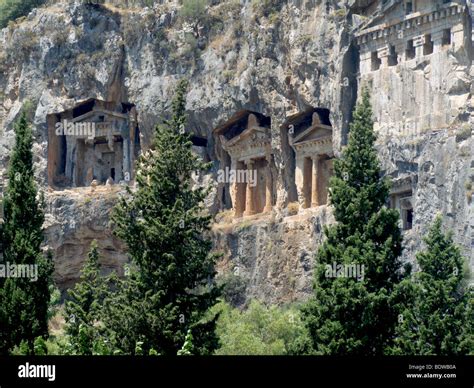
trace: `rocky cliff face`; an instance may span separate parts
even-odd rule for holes
[[[107,269],[119,268],[126,260],[126,250],[108,228],[109,215],[116,193],[104,189],[91,193],[89,188],[55,191],[47,185],[48,146],[47,115],[75,107],[77,102],[90,98],[133,103],[136,107],[143,149],[150,144],[154,126],[169,109],[174,87],[182,76],[191,80],[187,102],[190,131],[208,141],[201,154],[214,162],[213,171],[202,180],[211,185],[223,163],[222,152],[212,130],[243,110],[261,113],[271,119],[271,145],[275,167],[275,205],[271,214],[233,221],[229,210],[218,214],[213,232],[216,249],[224,253],[219,270],[238,278],[237,303],[243,303],[249,296],[276,303],[304,299],[311,291],[311,273],[314,253],[322,238],[322,226],[332,220],[330,207],[289,211],[294,166],[287,160],[291,153],[287,135],[288,118],[312,108],[327,108],[333,131],[333,146],[336,157],[347,139],[350,116],[362,84],[372,88],[375,118],[378,124],[380,157],[386,172],[398,180],[409,179],[412,185],[415,204],[413,228],[405,234],[408,243],[407,258],[411,260],[434,213],[441,212],[467,254],[471,253],[473,211],[471,203],[473,172],[470,53],[460,48],[427,64],[402,65],[367,76],[359,72],[360,53],[356,37],[360,24],[367,16],[358,11],[357,1],[290,0],[276,2],[212,1],[205,18],[187,23],[179,15],[179,5],[172,1],[149,8],[118,8],[112,5],[89,5],[71,1],[40,8],[0,32],[0,119],[2,123],[0,142],[0,168],[4,176],[14,139],[12,124],[26,100],[32,101],[35,136],[35,164],[39,183],[47,193],[46,245],[54,250],[58,285],[69,287],[77,277],[91,240],[96,237]],[[430,121],[416,137],[391,134],[380,127],[381,123],[402,122],[402,118],[433,114],[446,104],[452,108],[448,119],[437,129]],[[220,190],[216,189],[206,205],[215,213],[223,208]],[[422,111],[407,109],[416,102]]]

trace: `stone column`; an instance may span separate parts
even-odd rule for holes
[[[302,208],[305,204],[304,195],[304,159],[299,153],[297,149],[295,149],[296,156],[295,159],[296,168],[295,169],[295,184],[297,192],[298,201]]]
[[[388,61],[390,50],[388,45],[386,46],[381,48],[377,50],[377,55],[380,60],[381,60],[381,64],[380,66],[381,68],[385,68],[388,67]]]
[[[67,179],[69,179],[72,186],[73,182],[73,169],[75,162],[73,159],[73,150],[75,147],[76,138],[73,136],[65,136],[66,142],[66,154],[65,169],[64,173]],[[61,115],[60,119],[62,123],[66,125],[66,126],[63,130],[67,130],[67,126],[72,123],[72,111],[68,111]],[[65,121],[65,120],[67,120],[67,125]]]
[[[270,212],[272,209],[272,187],[271,166],[271,155],[266,156],[266,162],[267,162],[265,170],[265,178],[266,190],[265,203],[264,212]]]
[[[137,124],[136,117],[136,109],[137,108],[133,107],[130,112],[129,115],[129,131],[130,147],[130,151],[129,155],[130,159],[129,171],[130,175],[130,180],[134,180],[134,172],[135,152],[136,154],[135,145],[135,138],[136,134],[135,133]]]
[[[425,35],[421,35],[423,36],[419,36],[413,39],[413,45],[415,48],[415,58],[421,58],[423,55],[423,48],[425,41]]]
[[[243,204],[242,198],[246,197],[245,191],[246,187],[245,183],[235,181],[235,182],[229,184],[233,186],[234,197],[232,198],[234,205],[234,217],[239,218],[243,216],[244,202]],[[231,165],[231,170],[235,171],[236,175],[239,173],[240,163],[232,158]]]
[[[360,73],[363,74],[369,73],[371,70],[371,53],[372,52],[368,51],[366,52],[362,52],[360,55]],[[365,50],[368,50],[365,46],[364,47]]]
[[[122,143],[123,147],[123,172],[124,176],[119,179],[125,179],[127,184],[132,180],[130,179],[132,179],[130,166],[131,166],[130,150],[130,146],[131,140],[127,138],[124,138]]]
[[[462,22],[459,22],[451,28],[451,44],[454,50],[455,49],[459,49],[464,46],[465,46],[465,35],[467,35],[470,44],[471,37],[467,33],[467,29],[465,32],[464,26]]]
[[[319,206],[318,193],[318,176],[319,172],[318,169],[319,159],[319,155],[312,157],[312,175],[311,196],[311,207],[315,207]]]
[[[73,136],[66,136],[66,143],[67,147],[66,156],[66,160],[65,173],[66,177],[70,180],[70,184],[73,185],[73,178],[75,163],[76,163],[75,156],[73,151],[75,150],[76,146],[76,138]]]
[[[248,216],[251,215],[255,214],[254,205],[254,187],[251,187],[247,178],[246,189],[246,206],[244,215]],[[252,172],[254,165],[254,161],[250,159],[246,162],[247,170],[247,176],[249,177]]]

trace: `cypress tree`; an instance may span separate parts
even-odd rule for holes
[[[5,282],[5,278],[0,276],[0,355],[6,354],[10,346],[10,334],[8,324],[8,315],[6,299],[4,288]],[[3,235],[3,192],[2,194],[2,213],[1,215],[2,219],[2,223],[0,225],[0,243],[1,247],[0,258],[0,265],[5,265],[5,261],[3,243],[4,238]]]
[[[98,323],[101,316],[102,303],[107,292],[107,287],[104,278],[100,276],[100,270],[99,255],[97,247],[97,242],[94,240],[91,245],[91,248],[83,267],[80,280],[73,289],[69,290],[69,300],[65,303],[66,334],[70,337],[71,350],[73,354],[86,355],[91,355],[93,350],[93,346],[99,335]]]
[[[415,355],[456,355],[474,353],[474,296],[472,290],[468,288],[464,268],[465,261],[459,249],[452,240],[452,233],[444,234],[442,228],[442,219],[438,215],[424,240],[426,246],[425,250],[417,254],[417,261],[420,267],[420,271],[413,275],[413,281],[406,285],[407,292],[411,297],[401,310],[400,326],[396,329],[398,335],[394,349],[394,354]]]
[[[3,204],[4,208],[4,221],[2,229],[3,263],[11,265],[28,265],[30,269],[36,268],[38,279],[14,277],[8,277],[0,282],[2,292],[1,301],[2,306],[0,332],[0,352],[5,353],[14,346],[24,341],[27,345],[29,353],[34,354],[34,342],[37,337],[47,337],[48,333],[47,321],[50,298],[51,275],[53,270],[51,257],[45,257],[41,250],[41,244],[43,239],[42,226],[44,219],[44,201],[42,195],[38,195],[38,190],[34,178],[32,147],[33,143],[32,132],[27,120],[26,113],[23,112],[15,125],[16,140],[11,159],[8,174],[8,184],[6,188]]]
[[[396,289],[403,277],[400,259],[402,244],[398,212],[385,207],[389,193],[389,183],[381,175],[381,171],[374,144],[376,139],[373,129],[372,113],[368,91],[364,90],[361,100],[356,107],[351,125],[348,145],[344,150],[341,159],[335,161],[335,173],[330,182],[330,202],[333,207],[336,223],[324,229],[326,238],[316,254],[314,296],[303,309],[303,316],[310,333],[315,354],[384,354],[392,342],[398,317],[397,310]],[[345,276],[348,269],[359,270],[358,277]],[[338,272],[333,274],[332,268],[337,268]]]
[[[189,329],[193,339],[193,354],[210,354],[216,347],[215,318],[206,319],[207,312],[216,302],[219,290],[214,281],[216,255],[210,253],[212,244],[205,235],[209,228],[211,216],[205,213],[203,202],[208,191],[201,187],[193,188],[192,173],[206,170],[209,166],[192,153],[192,143],[186,131],[185,102],[187,82],[180,81],[172,105],[172,117],[156,128],[152,149],[142,155],[139,159],[136,179],[139,188],[121,199],[113,214],[116,235],[126,242],[134,271],[119,287],[120,291],[114,300],[107,304],[105,323],[107,327],[113,329],[118,348],[127,353],[134,353],[135,345],[140,342],[144,353],[155,352],[164,355],[176,355],[184,343]]]

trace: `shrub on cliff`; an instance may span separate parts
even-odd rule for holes
[[[206,8],[208,4],[208,0],[184,0],[182,7],[179,12],[180,16],[186,20],[191,21],[202,18],[206,17]]]
[[[398,226],[399,214],[385,206],[389,192],[389,183],[382,178],[376,151],[374,147],[375,137],[373,130],[372,112],[368,92],[364,91],[361,101],[356,107],[350,129],[350,137],[341,159],[335,161],[335,175],[330,182],[330,199],[337,223],[325,229],[326,240],[317,252],[314,285],[314,297],[303,310],[304,318],[311,335],[315,352],[319,354],[384,354],[393,341],[398,317],[397,309],[399,293],[393,292],[404,277],[401,270],[400,255],[402,251],[402,237]]]
[[[205,23],[208,16],[206,9],[209,2],[208,0],[184,0],[181,8],[179,11],[179,16],[185,21],[189,23],[192,27],[194,33],[194,37],[197,38],[200,36],[200,30]]]

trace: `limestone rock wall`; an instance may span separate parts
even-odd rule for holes
[[[465,2],[457,1],[444,4],[421,0],[417,2],[413,13],[403,12],[402,4],[395,2],[391,9],[386,9],[387,17],[381,16],[368,27],[357,33],[360,50],[361,63],[359,88],[368,87],[372,94],[372,104],[381,162],[386,174],[392,177],[394,183],[409,181],[413,194],[414,217],[412,230],[405,232],[406,248],[405,256],[412,261],[416,251],[421,248],[420,239],[426,234],[430,224],[438,213],[443,215],[446,228],[453,230],[455,241],[461,245],[473,268],[474,229],[470,226],[473,206],[472,193],[473,177],[472,162],[474,158],[472,80],[472,18]],[[371,63],[374,53],[380,60],[380,67],[376,71]],[[414,45],[411,58],[407,52],[410,40]]]
[[[125,245],[113,235],[111,226],[109,222],[110,211],[122,189],[118,186],[111,189],[104,187],[99,187],[93,192],[88,188],[80,188],[54,192],[50,192],[47,197],[47,212],[44,226],[46,235],[45,248],[49,249],[54,253],[55,261],[55,268],[54,279],[59,288],[63,291],[73,285],[80,274],[80,268],[90,249],[90,245],[93,240],[97,241],[103,272],[105,274],[116,271],[123,276],[123,265],[128,262]]]

